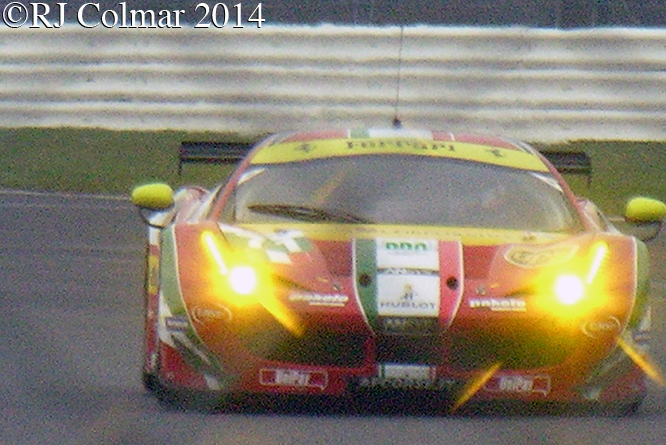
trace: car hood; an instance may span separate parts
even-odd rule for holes
[[[435,338],[445,331],[453,337],[498,325],[492,322],[500,318],[531,317],[557,313],[567,315],[572,309],[555,302],[549,295],[558,276],[577,276],[596,297],[591,300],[623,328],[636,301],[637,290],[646,287],[645,251],[632,237],[590,231],[575,235],[550,234],[446,228],[346,226],[340,225],[248,226],[240,227],[209,222],[194,224],[180,224],[165,232],[162,277],[170,277],[173,269],[179,283],[163,282],[162,291],[173,315],[189,314],[198,336],[214,350],[244,349],[217,343],[220,331],[233,330],[241,343],[248,345],[273,344],[256,339],[277,338],[286,330],[296,339],[326,332],[343,335]],[[270,292],[257,291],[253,300],[230,291],[230,271],[235,263],[250,264],[268,281]]]
[[[432,228],[428,227],[301,224],[286,228],[282,226],[258,225],[239,227],[219,224],[219,229],[229,244],[235,249],[254,251],[268,261],[276,274],[302,288],[318,293],[330,293],[334,291],[336,278],[353,276],[355,293],[363,293],[364,283],[377,283],[376,291],[382,294],[380,281],[386,282],[385,289],[397,286],[408,293],[408,282],[422,282],[427,289],[430,277],[438,283],[429,283],[445,292],[449,290],[458,295],[462,293],[465,283],[474,284],[480,294],[488,292],[498,296],[509,296],[524,292],[534,281],[542,280],[545,272],[554,273],[565,271],[582,275],[600,275],[619,267],[630,277],[635,276],[635,248],[633,239],[622,235],[590,232],[573,235],[516,231],[460,228]],[[598,246],[603,246],[603,258],[596,258]],[[618,275],[614,272],[605,275]]]

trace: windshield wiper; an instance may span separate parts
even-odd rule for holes
[[[372,222],[352,214],[336,210],[332,210],[300,205],[280,204],[251,204],[246,207],[255,212],[280,216],[311,222],[336,222],[366,224],[370,224]]]

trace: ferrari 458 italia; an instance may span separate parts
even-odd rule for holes
[[[648,256],[644,242],[619,232],[590,201],[575,197],[557,169],[530,145],[501,138],[404,129],[359,130],[340,130],[282,133],[256,144],[224,182],[213,188],[185,187],[175,191],[163,183],[146,184],[133,190],[133,200],[149,223],[145,296],[145,357],[143,368],[145,386],[163,400],[180,403],[203,397],[218,402],[250,394],[358,397],[371,393],[407,392],[442,398],[455,408],[468,401],[570,402],[635,410],[646,394],[646,376],[653,372],[646,354],[650,332]],[[666,212],[662,202],[640,197],[628,201],[625,218],[636,224],[660,224]]]

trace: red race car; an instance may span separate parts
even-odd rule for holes
[[[215,188],[186,187],[175,192],[166,184],[149,184],[135,188],[132,198],[149,225],[145,302],[145,386],[165,402],[187,405],[215,405],[245,394],[359,396],[376,393],[413,392],[440,396],[450,410],[470,401],[573,402],[634,411],[646,394],[646,375],[657,373],[646,354],[650,331],[648,256],[644,242],[621,233],[588,201],[575,197],[556,169],[544,156],[526,144],[498,138],[404,129],[342,130],[278,134],[263,141],[247,153],[228,180]],[[634,198],[627,205],[625,218],[635,223],[660,225],[666,213],[666,204],[647,198]]]

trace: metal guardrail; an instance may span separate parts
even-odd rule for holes
[[[255,134],[298,128],[389,126],[397,113],[406,126],[505,134],[530,141],[560,141],[570,139],[666,139],[663,112],[666,107],[666,29],[610,29],[564,30],[516,28],[285,26],[265,26],[260,29],[83,29],[72,25],[59,29],[0,29],[0,126],[70,126],[144,130],[167,129],[201,130]]]

